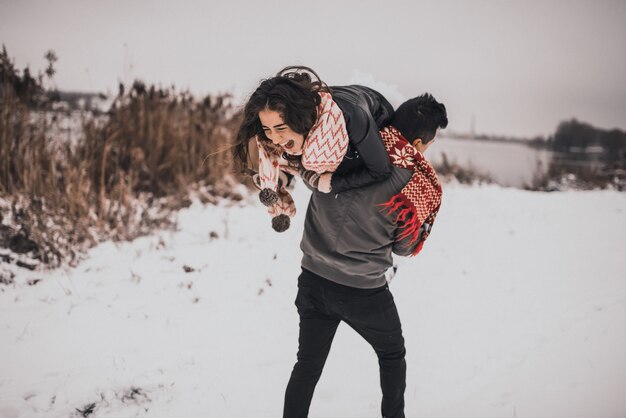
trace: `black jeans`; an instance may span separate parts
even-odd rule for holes
[[[373,289],[361,289],[345,286],[332,282],[304,269],[298,280],[299,287],[296,304],[300,318],[299,346],[297,361],[293,369],[286,391],[283,418],[307,418],[314,389],[320,377],[336,331],[340,321],[344,321],[365,339],[374,349],[379,359],[380,375],[380,383],[383,395],[381,409],[382,416],[386,418],[404,418],[404,394],[406,383],[405,349],[400,320],[392,296],[387,285]]]

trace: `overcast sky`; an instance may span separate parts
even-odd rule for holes
[[[232,92],[239,102],[262,80],[289,64],[311,65],[329,85],[361,82],[380,88],[394,104],[428,90],[448,107],[451,131],[469,131],[474,117],[476,132],[521,136],[552,134],[560,121],[574,117],[603,128],[626,127],[626,0],[570,0],[518,1],[494,0],[420,1],[320,0],[316,1],[280,0],[161,1],[149,0],[69,1],[0,0],[0,39],[19,68],[29,65],[33,71],[45,68],[44,52],[52,48],[59,56],[54,84],[62,90],[115,91],[118,81],[142,80],[189,90],[197,94]]]

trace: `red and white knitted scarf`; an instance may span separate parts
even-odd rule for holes
[[[325,172],[334,172],[341,162],[347,151],[349,139],[343,114],[340,108],[332,99],[329,93],[320,93],[321,102],[318,108],[318,115],[317,120],[304,141],[301,160],[302,164],[307,170],[311,170],[321,174]],[[268,188],[275,191],[278,181],[278,174],[281,156],[279,152],[270,152],[257,137],[256,142],[259,152],[259,172],[260,184],[262,188]]]
[[[314,171],[318,173],[334,172],[341,162],[347,151],[349,139],[344,117],[342,112],[329,93],[320,92],[321,101],[317,111],[318,116],[315,124],[308,133],[303,145],[301,162],[305,169]],[[288,163],[281,156],[278,149],[271,150],[264,146],[257,136],[256,142],[259,153],[259,182],[258,186],[262,189],[268,189],[277,192],[280,165]],[[295,206],[292,199],[286,199],[290,202],[284,205],[279,211],[293,217],[295,213]]]
[[[419,237],[420,229],[424,223],[433,225],[441,204],[442,194],[442,188],[435,171],[429,162],[425,159],[423,155],[404,138],[399,131],[392,126],[381,129],[380,134],[392,164],[398,167],[414,170],[412,177],[402,190],[387,202],[381,205],[388,215],[396,213],[395,222],[401,224],[401,232],[397,239],[399,241],[410,236],[409,245],[413,244]],[[417,255],[421,250],[430,232],[430,228],[424,230],[420,241],[412,255]]]
[[[337,104],[332,100],[332,96],[328,93],[320,93],[321,98],[321,102],[318,108],[318,115],[316,123],[311,129],[305,141],[302,154],[302,164],[305,169],[314,171],[320,174],[327,172],[334,172],[342,161],[347,151],[349,140],[343,113]]]

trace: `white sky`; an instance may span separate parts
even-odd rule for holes
[[[116,91],[117,82],[136,78],[201,93],[234,92],[239,102],[262,80],[289,64],[311,65],[329,85],[369,81],[391,96],[392,103],[429,91],[447,105],[451,130],[469,131],[473,114],[477,133],[529,136],[552,133],[560,121],[574,117],[603,128],[626,127],[626,0],[537,0],[523,1],[469,0],[448,1],[390,0],[322,0],[308,3],[295,0],[151,1],[147,0],[73,1],[0,0],[0,39],[19,68],[29,65],[32,70],[44,70],[43,54],[50,48],[58,54],[56,85],[63,90]]]

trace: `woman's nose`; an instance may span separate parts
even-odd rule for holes
[[[279,144],[282,140],[281,135],[277,134],[278,133],[273,133],[270,138],[273,143],[275,144]]]

